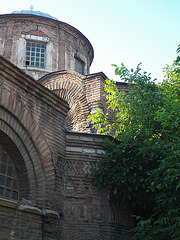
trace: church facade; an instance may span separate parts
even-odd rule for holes
[[[101,143],[104,137],[94,132],[90,120],[86,118],[98,108],[103,111],[113,115],[107,108],[103,94],[103,87],[106,77],[102,72],[90,74],[90,67],[94,54],[93,47],[87,38],[75,28],[54,18],[47,14],[33,11],[23,11],[10,14],[0,15],[0,138],[0,239],[59,240],[75,240],[79,239],[88,240],[94,239],[101,240],[114,240],[119,239],[119,235],[128,236],[133,225],[130,207],[126,205],[120,207],[114,206],[109,198],[107,190],[96,191],[88,174],[100,159],[103,151]],[[126,84],[118,84],[119,90],[128,91]]]

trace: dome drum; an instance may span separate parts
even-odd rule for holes
[[[20,12],[16,11],[11,14],[0,15],[0,20],[1,28],[0,32],[1,36],[0,43],[0,54],[23,70],[37,80],[41,77],[53,71],[66,70],[70,70],[75,71],[83,75],[89,74],[94,52],[91,44],[89,41],[80,31],[66,23],[59,21],[55,18],[50,16],[50,15],[35,11],[22,11]]]

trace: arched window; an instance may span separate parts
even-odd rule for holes
[[[12,160],[9,155],[5,148],[4,149],[3,145],[0,145],[0,196],[2,196],[16,200],[20,199],[19,198],[19,191],[17,175],[15,167]]]

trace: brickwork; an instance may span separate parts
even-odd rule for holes
[[[42,239],[47,240],[55,240],[55,236],[53,232],[54,230],[54,226],[58,225],[59,219],[59,215],[56,213],[58,212],[50,211],[47,209],[39,209],[39,208],[24,204],[14,201],[1,198],[0,199],[0,233],[1,231],[0,238],[2,240],[18,240],[23,239],[34,240],[38,240]]]
[[[105,79],[107,78],[101,71],[100,73],[92,74],[87,75],[83,80],[84,84],[84,89],[86,93],[87,100],[91,108],[91,112],[93,112],[98,108],[102,109],[104,112],[105,108],[104,106],[105,102],[105,98],[103,95],[105,94],[104,89]]]
[[[31,192],[30,193],[30,197],[32,201],[41,202],[47,200],[46,203],[50,200],[52,201],[53,197],[53,190],[51,186],[55,184],[55,169],[54,164],[56,164],[51,156],[54,151],[59,151],[63,157],[65,153],[65,146],[64,117],[68,109],[68,105],[42,86],[29,77],[24,75],[2,58],[1,62],[0,83],[1,81],[0,98],[1,113],[0,118],[1,122],[0,126],[2,131],[15,143],[21,155],[23,156],[28,174]],[[61,106],[59,103],[60,100]]]
[[[124,234],[128,237],[129,230],[132,226],[132,220],[130,216],[130,212],[126,206],[121,208],[113,206],[108,196],[108,192],[104,190],[97,192],[92,184],[90,176],[86,177],[91,171],[92,166],[96,168],[97,160],[101,158],[101,153],[104,152],[100,143],[103,141],[104,137],[100,135],[92,134],[87,134],[71,132],[67,132],[66,139],[66,160],[61,163],[61,174],[63,178],[64,191],[63,214],[65,221],[64,229],[65,239],[95,239],[107,240],[116,239],[118,234]]]
[[[131,208],[126,204],[120,207],[114,206],[109,197],[109,192],[103,188],[97,192],[92,182],[90,174],[92,167],[96,167],[104,151],[101,144],[105,137],[97,134],[96,129],[92,128],[91,120],[87,118],[89,114],[95,113],[98,108],[109,115],[114,122],[114,113],[107,107],[104,92],[105,75],[101,72],[89,75],[89,69],[93,59],[93,49],[90,42],[83,34],[73,27],[60,21],[45,17],[28,14],[9,14],[0,16],[0,56],[0,81],[0,145],[5,149],[13,163],[18,179],[20,197],[16,201],[4,197],[0,191],[0,240],[12,239],[45,240],[118,240],[118,233],[130,240],[130,230],[133,226],[131,215]],[[32,68],[26,65],[26,46],[28,41],[35,42],[46,45],[46,65],[45,69]],[[82,61],[84,67],[83,74],[74,73],[75,59]],[[117,83],[118,91],[128,92],[127,83]],[[0,184],[2,190],[1,179]]]
[[[58,95],[69,103],[70,110],[66,119],[66,128],[70,130],[78,131],[89,132],[91,131],[90,126],[90,122],[87,118],[90,113],[90,108],[84,91],[83,90],[83,78],[81,78],[81,75],[70,72],[63,71],[57,73],[51,74],[46,77],[42,78],[39,80],[43,85],[52,90]]]
[[[67,102],[70,101],[79,101],[79,110],[85,115],[92,110],[89,106],[93,106],[93,100],[100,103],[102,99],[100,93],[97,101],[90,97],[86,98],[86,77],[68,72],[53,75],[53,78],[48,78],[44,79],[44,84],[49,86],[50,89],[47,88],[24,73],[7,60],[0,56],[0,144],[4,145],[12,158],[18,174],[20,189],[20,202],[16,201],[9,205],[8,200],[4,199],[0,203],[0,228],[1,234],[0,239],[5,240],[4,235],[9,239],[28,239],[33,240],[37,239],[58,240],[75,240],[79,239],[88,240],[92,239],[107,240],[117,240],[117,234],[129,235],[129,229],[133,226],[132,222],[130,208],[125,205],[120,208],[113,206],[108,196],[108,192],[104,190],[97,192],[92,184],[92,179],[86,174],[89,174],[92,166],[96,167],[103,151],[101,143],[105,137],[96,134],[75,132],[65,130],[65,126],[66,116],[69,110]],[[101,74],[96,74],[97,82],[104,81]],[[51,91],[51,90],[59,91],[59,97]],[[59,90],[63,90],[63,86],[66,91],[62,94]],[[30,235],[33,227],[35,231]]]
[[[106,77],[102,72],[94,74],[91,74],[84,76],[71,71],[57,71],[59,72],[52,73],[45,76],[38,80],[42,84],[54,92],[59,96],[68,102],[70,109],[66,118],[66,129],[75,131],[86,132],[93,133],[91,132],[96,132],[96,129],[93,129],[90,118],[88,120],[88,115],[95,113],[99,108],[103,113],[108,113],[113,122],[114,118],[114,114],[111,109],[107,109],[106,99],[104,95],[105,94],[104,90],[104,86]]]
[[[50,72],[60,70],[74,70],[75,56],[81,59],[84,65],[84,74],[89,74],[89,68],[92,62],[93,58],[93,49],[91,44],[87,38],[79,31],[73,27],[65,23],[60,21],[34,15],[7,14],[5,15],[0,15],[0,26],[1,24],[0,33],[0,55],[1,55],[8,59],[27,73],[37,79],[41,77]],[[32,41],[43,42],[47,44],[47,54],[46,69],[40,69],[29,67],[25,67],[25,62],[26,40]]]
[[[127,83],[123,82],[116,82],[117,89],[120,91],[122,91],[126,93],[129,91],[129,88]]]

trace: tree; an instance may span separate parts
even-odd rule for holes
[[[118,144],[108,140],[105,141],[104,146],[106,152],[99,164],[98,169],[93,169],[92,174],[96,182],[98,187],[107,187],[110,191],[111,198],[116,202],[126,201],[132,205],[137,224],[133,230],[134,233],[133,240],[144,240],[157,239],[176,240],[180,239],[180,144],[180,66],[180,59],[179,55],[171,66],[167,66],[164,70],[166,74],[161,85],[157,85],[146,72],[141,73],[140,63],[135,70],[128,70],[122,62],[120,68],[115,65],[115,74],[120,76],[121,79],[129,84],[129,93],[123,93],[118,91],[113,81],[107,80],[104,87],[106,94],[107,102],[109,106],[115,113],[115,121],[112,125],[108,121],[108,116],[99,111],[95,115],[91,115],[94,126],[103,134],[109,134],[119,141]],[[177,51],[180,52],[180,45]]]

